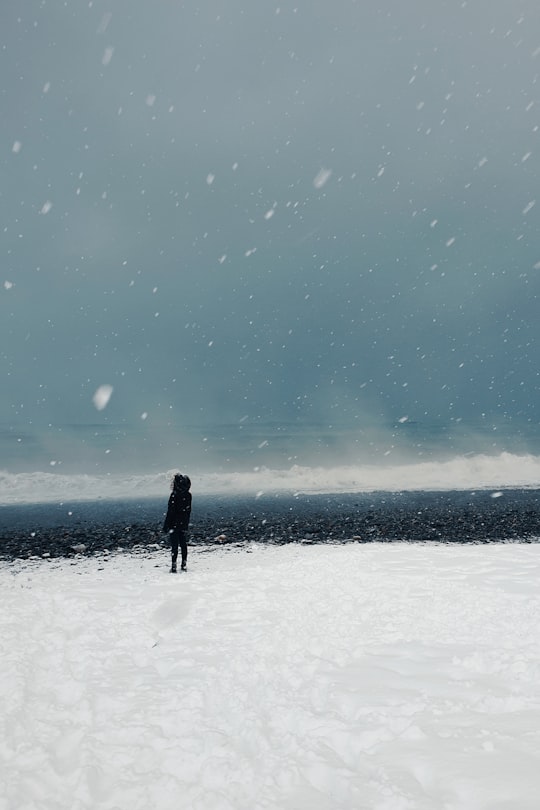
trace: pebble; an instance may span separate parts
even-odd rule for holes
[[[460,492],[433,492],[364,493],[341,495],[291,495],[247,497],[194,497],[189,540],[191,545],[223,546],[230,544],[248,546],[252,543],[283,544],[287,543],[406,542],[482,543],[489,542],[538,542],[540,535],[540,490],[499,490],[495,499],[490,491]],[[168,541],[162,531],[164,503],[153,499],[134,506],[132,501],[77,505],[71,510],[79,517],[77,525],[62,523],[63,518],[55,518],[53,509],[42,506],[38,512],[25,506],[2,508],[3,527],[0,531],[0,559],[55,557],[142,548],[155,549],[168,547]],[[142,519],[126,527],[126,513],[139,510]]]

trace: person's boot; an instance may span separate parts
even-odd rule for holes
[[[183,562],[182,560],[181,569],[182,571],[186,571],[187,569],[187,565],[185,559]]]
[[[171,573],[177,573],[177,567],[176,562],[173,562],[171,568]]]

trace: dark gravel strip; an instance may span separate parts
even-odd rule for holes
[[[257,542],[276,544],[295,542],[310,543],[377,542],[440,542],[475,543],[498,542],[538,542],[540,535],[540,490],[504,490],[498,493],[484,491],[468,492],[377,493],[349,495],[284,495],[256,498],[194,497],[190,544],[220,545]],[[163,544],[164,538],[161,529],[167,496],[161,500],[89,502],[0,507],[0,560],[41,556],[59,557],[74,554]]]

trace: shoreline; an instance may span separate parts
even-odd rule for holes
[[[195,497],[190,534],[190,545],[248,544],[254,542],[278,545],[290,543],[402,542],[475,543],[500,542],[540,542],[540,490],[522,489],[499,491],[385,492],[332,495],[287,495]],[[167,498],[150,498],[137,501],[104,500],[0,507],[0,560],[34,557],[57,557],[119,549],[129,550],[141,546],[167,547],[166,538],[161,530]]]

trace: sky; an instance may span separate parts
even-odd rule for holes
[[[0,281],[0,420],[4,425],[121,423],[132,426],[237,423],[389,424],[403,419],[420,423],[536,423],[540,415],[538,364],[540,265],[539,134],[540,8],[537,2],[420,0],[259,2],[169,2],[28,0],[23,4],[3,4],[0,13],[1,186],[2,270]],[[94,396],[105,385],[111,398]]]

